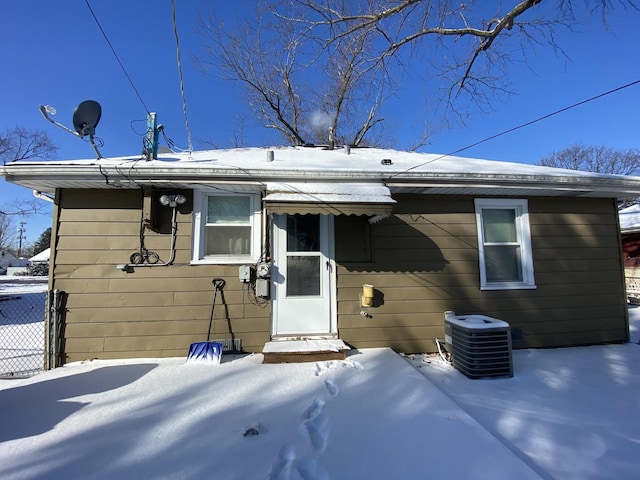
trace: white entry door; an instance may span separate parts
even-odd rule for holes
[[[336,332],[335,309],[335,281],[333,255],[333,215],[274,215],[272,288],[273,296],[272,336],[326,336]]]

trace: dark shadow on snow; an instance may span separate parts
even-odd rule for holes
[[[103,367],[91,371],[70,376],[41,381],[3,390],[0,390],[0,411],[3,412],[0,421],[0,442],[42,434],[69,416],[83,408],[87,403],[68,400],[79,396],[104,392],[122,387],[138,380],[157,366],[152,363]]]

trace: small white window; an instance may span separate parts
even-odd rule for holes
[[[522,289],[535,288],[527,200],[519,199],[476,199],[475,204],[478,232],[478,236],[481,289],[486,290],[509,289]]]
[[[260,253],[260,196],[256,194],[235,193],[223,194],[212,194],[204,192],[195,192],[194,197],[194,211],[193,254],[192,263],[240,263],[257,261]]]

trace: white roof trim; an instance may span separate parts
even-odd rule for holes
[[[198,185],[226,183],[242,183],[264,185],[269,182],[314,182],[387,185],[393,193],[492,195],[603,197],[623,200],[640,196],[640,177],[609,175],[515,163],[441,155],[372,148],[351,148],[348,152],[342,149],[330,150],[306,147],[270,147],[266,148],[244,148],[159,155],[158,159],[146,162],[139,157],[127,157],[61,161],[14,162],[0,167],[0,174],[12,183],[52,194],[56,188],[139,188],[142,184],[171,188],[193,188]],[[268,161],[267,151],[274,151],[272,160]]]

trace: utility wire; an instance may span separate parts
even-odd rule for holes
[[[433,159],[414,166],[390,176],[388,179],[390,179],[446,157],[454,155],[486,142],[541,121],[574,108],[635,85],[640,83],[640,79],[629,83],[605,92],[563,108],[542,116],[530,121],[503,131],[497,134],[485,138],[472,144],[466,146],[446,154],[441,155]]]
[[[177,28],[175,0],[172,0],[172,21],[174,34],[176,42],[176,50],[177,64],[179,76],[181,97],[182,99],[183,112],[185,120],[185,124],[188,140],[188,150],[190,154],[193,150],[191,135],[187,112],[187,106],[184,87],[184,83],[181,62],[180,48],[178,32]]]
[[[136,87],[117,54],[114,48],[101,25],[88,0],[84,0],[90,12],[114,56],[133,89],[138,98],[143,106],[148,115],[150,112]]]

